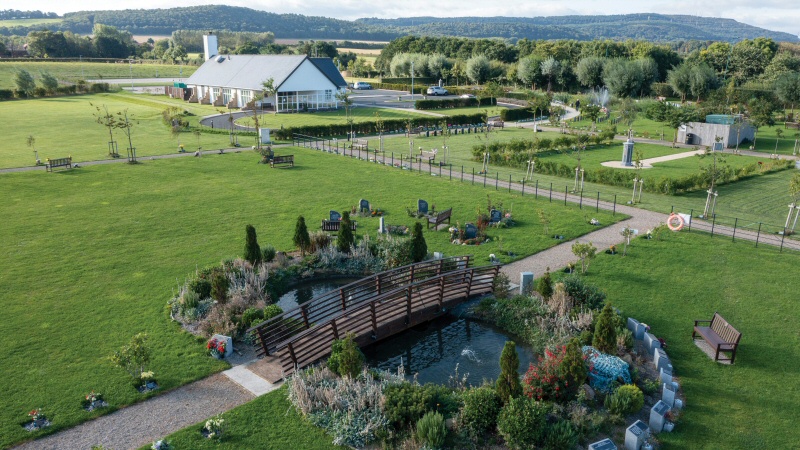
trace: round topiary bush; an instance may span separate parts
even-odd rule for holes
[[[447,433],[444,416],[437,412],[427,412],[417,423],[416,431],[418,439],[424,443],[426,448],[439,449],[444,445]]]
[[[465,391],[462,396],[463,405],[460,416],[460,424],[472,437],[476,437],[492,429],[496,423],[501,405],[500,400],[495,391],[489,385],[484,387],[474,388]]]
[[[635,413],[640,410],[644,405],[644,396],[640,388],[634,385],[623,385],[616,390],[612,395],[606,397],[605,405],[612,414],[626,415]]]
[[[499,414],[497,422],[498,430],[510,449],[528,449],[535,445],[540,444],[544,436],[546,424],[546,417],[549,407],[545,404],[526,397],[519,397],[511,399]]]

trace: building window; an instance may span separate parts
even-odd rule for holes
[[[219,97],[220,93],[220,88],[215,88],[217,87],[213,88],[212,89],[212,96],[211,101],[214,102]]]
[[[251,101],[252,99],[252,91],[250,90],[243,90],[242,89],[241,94],[242,103],[245,105]]]
[[[326,90],[325,93],[325,101],[328,102],[332,101],[333,99],[333,91],[331,90]]]
[[[229,88],[224,88],[222,91],[223,99],[223,103],[227,104],[228,103],[230,102],[232,96],[231,95],[231,89]]]

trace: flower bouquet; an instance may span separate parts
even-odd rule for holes
[[[148,391],[157,389],[158,385],[153,371],[145,371],[140,374],[139,378],[134,380],[134,385],[139,392],[143,393]]]
[[[107,406],[107,402],[105,402],[103,398],[103,394],[92,391],[84,397],[81,403],[83,409],[90,412],[96,409],[101,408]]]
[[[204,426],[201,431],[204,437],[218,441],[222,439],[223,434],[224,430],[224,419],[219,416],[216,416],[212,418],[207,420]]]
[[[213,338],[207,342],[207,349],[210,349],[211,355],[218,359],[223,359],[226,353],[227,341]]]
[[[39,430],[46,427],[50,425],[50,421],[46,418],[41,408],[37,408],[29,412],[28,415],[29,421],[22,425],[26,430],[31,432]]]
[[[171,445],[168,441],[164,440],[160,440],[158,441],[154,441],[151,446],[151,450],[172,450],[173,447]]]

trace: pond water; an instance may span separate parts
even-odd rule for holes
[[[337,278],[335,279],[313,280],[297,286],[280,297],[277,303],[285,312],[307,302],[313,298],[340,287],[351,283],[358,280],[357,278]]]
[[[537,362],[537,357],[531,348],[520,344],[520,340],[511,335],[485,323],[448,314],[435,320],[411,329],[363,349],[370,367],[394,371],[402,364],[409,380],[417,373],[417,380],[421,383],[447,384],[458,364],[458,373],[460,378],[468,374],[467,383],[471,385],[480,385],[484,379],[494,382],[500,374],[499,359],[506,340],[514,340],[517,344],[517,351],[520,361],[520,374],[525,374],[531,362]]]

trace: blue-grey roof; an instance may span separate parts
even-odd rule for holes
[[[307,57],[303,55],[218,55],[208,60],[193,74],[187,79],[186,84],[191,85],[228,87],[242,89],[261,90],[263,82],[270,78],[274,78],[274,86],[278,87],[286,81],[289,77],[303,62]],[[337,81],[328,73],[327,64],[316,62],[313,63],[333,82],[338,85]],[[317,59],[328,59],[330,67],[335,68],[329,58],[313,58]],[[340,74],[342,85],[346,85]]]
[[[318,68],[338,87],[347,87],[347,83],[342,76],[341,73],[333,63],[332,58],[309,58],[314,65]]]

